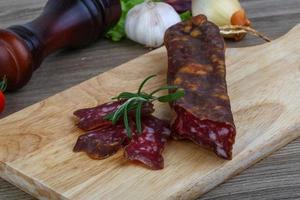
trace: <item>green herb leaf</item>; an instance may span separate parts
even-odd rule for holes
[[[113,121],[113,119],[114,113],[111,113],[107,115],[103,118],[106,120]]]
[[[128,104],[125,104],[124,113],[124,123],[126,130],[127,133],[129,138],[133,137],[132,136],[131,128],[130,127],[128,117],[128,110],[127,108]]]
[[[175,101],[183,97],[185,94],[184,90],[180,89],[181,90],[177,90],[176,92],[163,96],[157,98],[157,99],[159,102],[163,102],[163,103]]]
[[[136,124],[138,133],[140,133],[141,135],[142,131],[141,116],[141,114],[143,102],[139,102],[136,110]]]
[[[180,16],[182,21],[184,21],[188,20],[192,18],[192,14],[191,11],[187,11],[180,14]]]
[[[112,117],[112,124],[114,124],[115,125],[119,120],[124,112],[123,108],[124,109],[123,107],[122,109],[122,105],[114,114]]]
[[[155,75],[151,75],[149,76],[143,81],[139,87],[138,92],[138,94],[140,94],[145,84],[151,79],[157,76]]]
[[[113,100],[118,99],[119,100],[124,99],[128,99],[139,96],[135,93],[127,92],[123,92],[116,97],[112,98]]]
[[[165,90],[171,90],[178,89],[178,86],[172,85],[174,86],[171,85],[169,86],[164,86],[156,90],[155,90],[150,94],[151,96],[157,93],[158,92]]]
[[[153,99],[153,96],[144,92],[142,92],[138,95],[141,97],[148,100]]]

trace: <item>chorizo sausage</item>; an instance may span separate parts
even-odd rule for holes
[[[176,112],[172,125],[172,136],[176,139],[189,139],[199,145],[213,150],[219,156],[225,159],[232,159],[232,149],[235,139],[236,131],[226,84],[225,53],[225,44],[218,27],[214,24],[208,21],[205,16],[199,15],[186,22],[182,22],[171,27],[166,31],[165,38],[165,43],[168,53],[168,73],[167,77],[169,85],[177,85],[185,90],[185,96],[181,99],[171,104],[172,109]]]

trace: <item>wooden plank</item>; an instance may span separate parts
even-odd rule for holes
[[[300,38],[298,38],[300,31],[300,24],[288,34],[280,39],[268,44],[245,48],[227,50],[228,82],[231,101],[238,132],[237,141],[234,147],[234,159],[228,162],[221,160],[209,152],[187,142],[170,142],[165,154],[166,165],[163,171],[154,171],[128,164],[119,152],[117,156],[101,161],[93,161],[83,154],[74,154],[71,150],[77,137],[81,132],[75,128],[72,116],[72,111],[82,107],[93,106],[106,101],[115,94],[125,90],[134,90],[145,76],[152,74],[159,74],[158,81],[148,85],[148,89],[154,88],[165,83],[166,61],[166,53],[164,48],[159,49],[96,77],[4,119],[0,123],[0,161],[0,176],[39,198],[81,199],[189,199],[197,197],[291,141],[300,136],[300,92],[298,88],[300,81]],[[156,114],[161,117],[169,117],[169,111],[168,106],[162,106]]]

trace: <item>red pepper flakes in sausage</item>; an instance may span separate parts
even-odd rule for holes
[[[234,143],[236,132],[227,89],[226,79],[225,56],[225,44],[218,27],[214,24],[208,21],[205,16],[199,15],[188,21],[177,24],[168,29],[165,35],[165,42],[168,52],[168,84],[173,85],[177,85],[185,90],[186,96],[170,105],[176,114],[174,122],[172,126],[172,134],[175,139],[189,139],[202,146],[213,150],[219,156],[225,159],[232,159],[232,148]]]
[[[108,127],[112,125],[112,122],[104,119],[104,117],[111,113],[115,112],[124,102],[125,101],[115,101],[107,103],[97,106],[97,107],[82,109],[75,111],[74,114],[78,119],[79,117],[79,121],[77,124],[78,128],[87,131],[101,128],[102,127]],[[145,103],[143,106],[142,115],[146,115],[150,114],[154,112],[154,109],[153,104],[149,103]],[[130,112],[129,115],[134,115],[134,112]]]
[[[168,139],[170,135],[169,123],[163,120],[161,120],[153,116],[142,117],[142,126],[143,130],[140,135],[135,133],[132,139],[129,144],[125,148],[124,155],[128,160],[137,161],[144,164],[150,168],[154,170],[164,169],[164,160],[162,156],[162,153],[164,149]]]
[[[122,146],[122,145],[126,139],[127,138],[126,131],[123,124],[121,123],[122,124],[115,125],[97,130],[92,131],[80,136],[78,139],[76,144],[73,150],[75,152],[85,152],[93,159],[104,159],[111,156],[117,152]]]

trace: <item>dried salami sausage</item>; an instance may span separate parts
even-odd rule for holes
[[[101,128],[102,127],[108,127],[112,125],[112,122],[104,119],[104,117],[111,113],[115,112],[124,102],[125,101],[114,101],[112,102],[107,103],[97,106],[97,107],[82,109],[75,111],[74,114],[79,120],[77,124],[78,127],[83,130],[87,131]],[[145,103],[143,106],[142,115],[146,115],[150,114],[154,112],[154,109],[153,104],[149,103]]]
[[[165,147],[167,140],[170,135],[169,123],[163,120],[161,120],[153,116],[142,117],[142,125],[143,131],[140,135],[135,133],[135,134],[129,144],[125,148],[125,157],[129,160],[141,162],[150,168],[156,170],[163,169],[164,165],[164,160],[162,156],[162,153]]]
[[[224,41],[217,26],[207,20],[206,16],[200,15],[188,21],[180,23],[168,29],[165,35],[165,42],[168,52],[168,84],[173,85],[177,85],[185,90],[185,97],[171,104],[172,108],[176,114],[172,128],[173,137],[177,139],[189,139],[200,145],[213,150],[219,156],[225,159],[232,159],[232,148],[234,143],[236,132],[228,94],[227,91],[225,61],[225,46]]]

